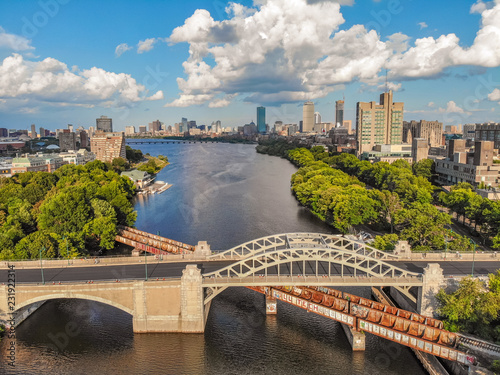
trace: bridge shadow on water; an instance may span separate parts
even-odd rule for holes
[[[5,364],[0,363],[0,373],[13,374],[183,374],[294,374],[397,374],[420,375],[425,373],[409,349],[368,334],[366,352],[353,352],[339,323],[284,303],[278,302],[278,314],[274,316],[265,316],[264,296],[245,288],[229,288],[213,300],[207,322],[205,334],[133,334],[132,329],[132,318],[129,314],[111,306],[94,301],[61,299],[48,302],[17,328],[17,364],[14,372],[7,369]],[[369,288],[343,288],[349,292],[365,297],[369,297]],[[4,356],[7,348],[5,339],[0,345],[0,354]]]

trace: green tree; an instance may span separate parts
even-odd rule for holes
[[[15,259],[35,259],[39,257],[41,251],[41,256],[44,258],[52,258],[58,256],[58,244],[46,231],[38,231],[28,235],[17,243],[14,250]]]
[[[443,290],[440,290],[436,296],[439,302],[438,313],[443,317],[445,328],[455,332],[459,331],[479,335],[486,339],[499,339],[500,337],[495,337],[498,324],[493,324],[498,318],[500,307],[500,295],[497,289],[489,289],[481,280],[468,277],[461,280],[458,288],[455,292],[448,294]],[[496,287],[500,276],[498,270],[497,273],[490,275],[490,283]]]
[[[414,175],[418,177],[419,176],[423,177],[430,181],[435,173],[435,164],[434,160],[430,159],[423,159],[419,161],[415,163],[414,163],[412,167]]]
[[[371,246],[383,251],[393,251],[395,248],[395,246],[399,239],[397,234],[386,234],[382,236],[376,236]]]
[[[86,198],[83,189],[76,187],[71,187],[62,191],[50,199],[44,202],[40,208],[39,223],[40,228],[61,235],[73,232],[81,231],[85,225],[91,218],[91,212],[89,203]]]
[[[400,239],[408,241],[414,250],[421,251],[428,251],[432,249],[443,249],[446,230],[445,225],[450,224],[452,219],[446,214],[441,212],[431,204],[414,203],[409,207],[398,211],[394,220],[396,227],[400,233]]]

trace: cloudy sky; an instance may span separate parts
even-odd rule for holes
[[[202,125],[220,119],[224,126],[238,126],[256,119],[256,106],[267,106],[267,121],[271,126],[275,120],[297,123],[302,117],[302,102],[313,100],[324,121],[334,121],[334,102],[345,97],[346,119],[355,120],[356,101],[375,101],[386,86],[395,91],[395,101],[405,102],[405,120],[436,119],[451,124],[500,120],[500,1],[431,0],[249,0],[234,2],[220,0],[148,1],[126,0],[1,0],[0,5],[0,127],[28,129],[31,123],[51,129],[65,127],[68,123],[90,127],[100,115],[112,116],[115,129],[123,130],[126,125],[142,125],[157,119],[170,125],[185,117]]]

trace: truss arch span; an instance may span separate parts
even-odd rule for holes
[[[402,284],[407,284],[408,279],[412,279],[415,284],[420,284],[422,279],[420,274],[408,271],[388,263],[380,259],[341,248],[318,247],[308,248],[295,248],[280,249],[264,252],[259,252],[220,269],[203,275],[207,289],[207,297],[205,301],[208,302],[227,287],[232,282],[236,284],[241,281],[240,285],[245,287],[244,280],[256,276],[264,276],[273,275],[278,277],[285,276],[292,277],[297,274],[330,277],[335,276],[355,278],[361,276],[373,277],[382,280],[392,279],[397,283],[398,278]]]
[[[228,250],[212,255],[210,259],[245,259],[260,254],[272,251],[290,249],[313,248],[324,248],[341,249],[378,259],[391,260],[398,260],[400,256],[382,251],[372,247],[361,241],[356,241],[340,235],[313,233],[283,233],[259,238],[239,245]]]

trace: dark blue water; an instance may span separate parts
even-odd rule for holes
[[[8,339],[0,343],[0,374],[249,374],[385,374],[421,375],[426,374],[409,349],[368,334],[366,351],[353,353],[339,324],[333,321],[280,302],[277,316],[265,316],[264,296],[243,288],[231,288],[213,299],[204,334],[133,334],[131,315],[101,303],[79,300],[59,300],[46,303],[17,329],[16,369],[9,369],[4,360],[8,350]],[[286,160],[258,154],[251,145],[209,144],[141,145],[142,152],[167,155],[171,163],[158,177],[174,186],[162,194],[138,199],[135,206],[138,211],[137,227],[152,232],[161,231],[161,235],[192,244],[204,239],[215,249],[227,249],[246,241],[272,234],[290,232],[332,232],[329,228],[297,204],[290,192],[290,176],[296,169]],[[349,292],[368,297],[369,289],[352,287]]]
[[[214,144],[196,144],[141,145],[141,150],[152,155],[166,154],[171,164],[159,173],[157,179],[173,184],[171,188],[162,194],[150,196],[138,196],[135,207],[138,212],[137,228],[155,233],[159,231],[163,236],[187,243],[194,244],[201,240],[208,242],[214,250],[227,249],[247,241],[273,234],[295,232],[317,232],[332,233],[333,228],[326,225],[304,208],[299,206],[290,190],[290,177],[297,169],[286,160],[256,153],[254,145]]]

